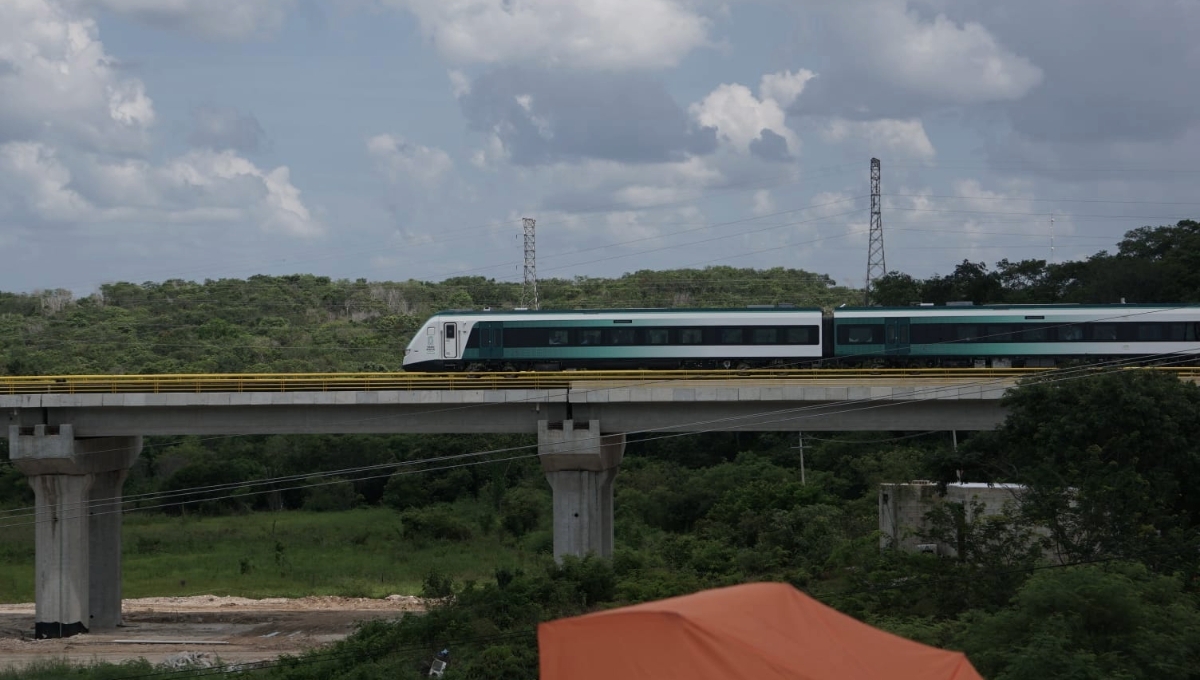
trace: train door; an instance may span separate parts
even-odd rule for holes
[[[479,332],[480,358],[484,360],[497,360],[502,358],[503,352],[503,333],[502,322],[490,321],[488,322],[480,322],[477,326]]]
[[[888,357],[901,356],[907,356],[910,352],[910,318],[885,318],[885,352]]]
[[[458,359],[458,341],[457,324],[452,322],[448,322],[443,325],[444,334],[443,332],[444,339],[443,356],[447,359]]]

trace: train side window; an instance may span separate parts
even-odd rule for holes
[[[578,331],[579,345],[601,345],[601,329],[581,329]]]
[[[1163,327],[1167,324],[1151,323],[1142,323],[1137,325],[1137,330],[1136,339],[1139,341],[1150,342],[1163,340]]]
[[[669,343],[669,333],[668,329],[652,329],[646,329],[646,344],[653,345],[665,345]]]
[[[684,328],[680,330],[680,344],[689,345],[698,345],[703,343],[703,336],[702,329],[696,328]]]
[[[1171,341],[1182,341],[1186,340],[1187,332],[1187,325],[1183,323],[1166,323],[1162,324],[1165,330],[1163,339]]]
[[[888,325],[885,330],[886,340],[886,344],[893,345],[898,343],[898,336],[897,327],[894,325]]]
[[[978,334],[978,326],[971,324],[959,324],[955,326],[955,339],[964,342],[971,342],[977,339]]]
[[[551,329],[549,333],[549,345],[554,346],[561,346],[569,344],[569,331],[566,329]]]
[[[776,328],[754,328],[752,332],[752,340],[753,344],[762,344],[773,345],[778,343],[778,332]]]
[[[720,339],[720,344],[744,344],[744,330],[741,328],[722,328],[719,335]]]
[[[635,344],[635,330],[632,328],[615,328],[609,330],[609,345],[631,345]]]
[[[873,331],[875,327],[866,325],[848,326],[847,344],[875,344],[878,342]]]
[[[1045,342],[1049,341],[1049,328],[1042,326],[1026,325],[1024,329],[1021,333],[1021,339],[1025,342]]]
[[[1115,324],[1092,324],[1092,341],[1117,341],[1117,329]]]
[[[1071,325],[1058,328],[1058,339],[1061,341],[1081,341],[1083,338],[1083,328],[1079,325]]]
[[[989,325],[986,329],[986,337],[983,339],[987,342],[1005,343],[1013,341],[1014,335],[1011,330],[1010,326],[1004,325]]]
[[[469,349],[476,349],[480,347],[480,330],[478,326],[474,326],[470,332],[465,347]]]
[[[812,332],[815,328],[803,326],[793,326],[785,329],[786,344],[796,344],[800,345],[817,344],[815,341],[815,333]]]

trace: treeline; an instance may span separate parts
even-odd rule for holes
[[[404,348],[413,333],[430,314],[447,309],[510,309],[522,304],[522,285],[479,277],[455,277],[438,283],[348,281],[308,275],[213,280],[107,284],[91,295],[76,299],[65,289],[27,294],[0,293],[0,375],[288,372],[371,372],[400,370]],[[785,303],[829,307],[858,299],[859,293],[837,285],[827,276],[785,268],[763,270],[712,267],[698,270],[642,271],[615,278],[546,279],[538,282],[541,308],[656,307],[717,307]]]
[[[903,306],[918,302],[941,304],[952,301],[968,301],[980,304],[1078,303],[1083,304],[1150,303],[1200,303],[1200,222],[1185,219],[1174,226],[1144,227],[1127,232],[1114,255],[1104,251],[1084,260],[1048,264],[1045,260],[999,261],[993,269],[981,262],[964,261],[950,274],[918,279],[900,272],[892,272],[878,281],[872,292],[873,303],[888,306]]]

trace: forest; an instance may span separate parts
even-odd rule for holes
[[[449,647],[453,661],[445,678],[536,678],[537,622],[746,581],[780,580],[868,623],[921,642],[964,651],[988,680],[1200,679],[1200,469],[1200,386],[1149,371],[1097,371],[1055,380],[1031,379],[1005,397],[1010,416],[1000,429],[951,439],[947,432],[806,435],[803,473],[795,434],[632,435],[615,485],[616,547],[613,560],[551,559],[550,492],[535,457],[411,473],[416,463],[444,455],[517,449],[533,442],[521,436],[298,436],[149,438],[124,494],[181,491],[173,504],[146,509],[166,516],[306,512],[335,513],[369,506],[393,511],[407,546],[489,541],[536,556],[525,568],[495,567],[485,579],[433,568],[423,575],[422,594],[442,601],[426,615],[369,624],[331,648],[239,673],[252,678],[425,678],[434,652]],[[397,371],[404,345],[427,314],[443,308],[512,307],[520,302],[520,285],[472,277],[433,283],[348,281],[298,275],[197,282],[115,283],[78,299],[65,290],[0,294],[0,374],[363,371]],[[969,300],[978,303],[1200,303],[1200,222],[1129,231],[1116,251],[1073,262],[960,263],[951,273],[922,279],[891,272],[872,291],[872,303],[886,305]],[[801,270],[717,268],[639,272],[612,279],[554,279],[539,282],[542,307],[714,307],[782,303],[827,307],[862,304],[863,292]],[[878,484],[917,479],[951,482],[960,477],[969,481],[1019,483],[1027,489],[1022,505],[979,519],[951,504],[933,512],[928,539],[959,546],[954,558],[880,549]],[[291,476],[317,476],[335,485],[266,485],[260,492],[230,497],[190,489]],[[157,677],[146,663],[4,677]],[[0,465],[0,508],[28,506],[33,498],[23,477],[7,463]],[[29,560],[28,553],[0,550],[0,560]]]

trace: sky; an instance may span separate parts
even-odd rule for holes
[[[82,296],[109,282],[243,278],[258,274],[310,273],[346,279],[438,281],[463,274],[517,282],[523,279],[522,217],[536,220],[539,277],[616,276],[637,270],[717,266],[801,268],[861,288],[867,272],[871,157],[881,159],[881,208],[887,268],[920,277],[948,273],[961,261],[1069,260],[1112,249],[1128,229],[1200,217],[1200,84],[1200,2],[1194,0],[184,0],[0,0],[0,291],[71,290]]]

